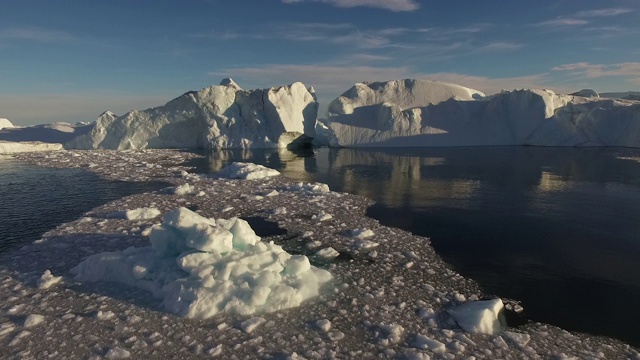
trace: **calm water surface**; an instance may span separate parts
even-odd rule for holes
[[[302,181],[317,181],[329,184],[332,189],[366,196],[376,201],[367,214],[385,225],[401,228],[430,238],[437,252],[460,273],[478,281],[488,293],[521,300],[529,319],[553,324],[567,329],[611,336],[640,345],[640,283],[640,150],[612,148],[584,148],[484,147],[480,148],[446,148],[374,150],[326,149],[295,153],[287,151],[219,151],[193,163],[199,171],[214,173],[232,161],[252,161],[280,170],[285,176]]]
[[[85,170],[77,169],[59,169],[36,167],[21,163],[7,156],[0,156],[0,252],[26,245],[40,238],[42,234],[63,223],[74,220],[93,208],[113,200],[133,194],[160,189],[164,184],[154,183],[135,183],[107,181]]]

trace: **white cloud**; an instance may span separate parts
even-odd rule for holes
[[[542,22],[535,24],[536,26],[543,27],[560,27],[579,26],[589,24],[589,21],[583,19],[567,18],[559,18],[555,19]]]
[[[283,3],[291,4],[296,3],[301,3],[305,1],[311,1],[325,3],[342,8],[367,7],[378,8],[396,12],[409,12],[417,10],[420,6],[416,1],[412,0],[282,0]]]
[[[5,40],[26,41],[46,43],[53,43],[68,42],[73,40],[76,38],[67,32],[55,30],[38,28],[6,28],[4,29],[0,29],[0,40]]]
[[[578,12],[573,16],[578,17],[603,17],[616,16],[629,13],[634,11],[633,9],[623,8],[604,8],[606,9],[601,9],[581,11]]]

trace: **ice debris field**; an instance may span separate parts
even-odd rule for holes
[[[20,160],[44,166],[85,168],[110,179],[133,181],[161,180],[172,185],[152,192],[129,196],[93,209],[79,219],[56,227],[32,244],[0,255],[0,346],[3,357],[31,359],[56,358],[225,358],[325,359],[338,358],[447,359],[601,359],[640,358],[637,350],[616,340],[569,332],[550,325],[521,321],[518,302],[485,294],[474,282],[457,274],[436,255],[428,239],[382,225],[364,215],[370,199],[332,191],[324,184],[296,183],[258,165],[235,163],[216,176],[192,174],[181,163],[198,155],[183,151],[147,150],[143,151],[66,151],[15,155]]]

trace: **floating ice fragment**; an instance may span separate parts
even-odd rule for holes
[[[45,317],[41,315],[35,314],[31,314],[26,317],[23,327],[28,328],[34,327],[44,322],[45,321]]]
[[[467,332],[494,335],[500,332],[507,325],[502,312],[504,306],[501,299],[493,299],[493,300],[469,302],[463,304],[447,310],[447,313],[452,316],[461,328]]]
[[[129,358],[130,356],[130,352],[124,349],[118,347],[114,347],[116,348],[109,349],[105,356],[106,359],[116,359]]]
[[[160,215],[162,213],[156,208],[152,208],[144,207],[142,208],[134,209],[125,211],[125,218],[128,220],[141,220],[152,219]]]
[[[335,258],[340,255],[340,253],[331,247],[327,247],[322,249],[317,252],[316,253],[317,256],[327,259],[331,259]]]
[[[53,276],[50,270],[46,270],[41,277],[37,280],[36,284],[39,289],[46,289],[52,286],[56,285],[62,281],[62,276]]]
[[[181,196],[192,194],[194,194],[196,191],[195,187],[187,183],[177,186],[173,189],[173,193],[176,195]]]
[[[239,179],[252,180],[261,179],[273,176],[277,176],[281,174],[276,170],[265,167],[264,166],[251,163],[235,162],[223,168],[222,168],[218,174],[218,176],[226,178],[235,179]]]
[[[413,344],[414,347],[419,349],[428,350],[432,351],[432,352],[437,354],[444,353],[446,349],[445,344],[437,340],[433,339],[421,334],[417,334],[414,339]]]
[[[258,327],[266,322],[267,321],[263,318],[259,317],[253,317],[241,323],[241,327],[243,331],[249,334]]]
[[[375,234],[372,230],[368,229],[355,229],[350,231],[350,236],[357,239],[363,239],[371,237],[375,235]]]
[[[331,322],[327,319],[322,319],[315,322],[316,327],[326,333],[327,332],[331,329]]]

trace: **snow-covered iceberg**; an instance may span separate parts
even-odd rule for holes
[[[455,85],[433,82],[402,80],[383,83],[358,84],[331,103],[327,126],[331,132],[326,136],[330,146],[400,147],[457,146],[510,145],[563,146],[617,146],[640,147],[640,102],[627,100],[587,97],[557,94],[548,90],[522,90],[506,91],[484,98],[480,92]]]
[[[225,79],[218,85],[205,88],[199,91],[188,92],[162,106],[141,111],[135,110],[120,117],[102,117],[96,121],[95,127],[87,135],[79,137],[67,143],[65,148],[84,149],[119,149],[172,148],[281,148],[293,146],[310,141],[314,136],[318,105],[313,88],[308,88],[300,82],[285,86],[253,90],[242,90],[232,79]]]
[[[318,295],[321,286],[333,277],[328,271],[314,267],[306,256],[290,254],[272,242],[263,243],[247,222],[239,218],[213,220],[202,216],[186,208],[179,208],[165,213],[162,225],[152,227],[149,238],[151,246],[138,248],[132,247],[122,251],[98,253],[89,257],[71,270],[79,281],[112,281],[143,289],[162,299],[166,310],[180,316],[201,319],[205,319],[220,313],[230,313],[246,315],[262,312],[270,312],[299,306],[302,302]]]

